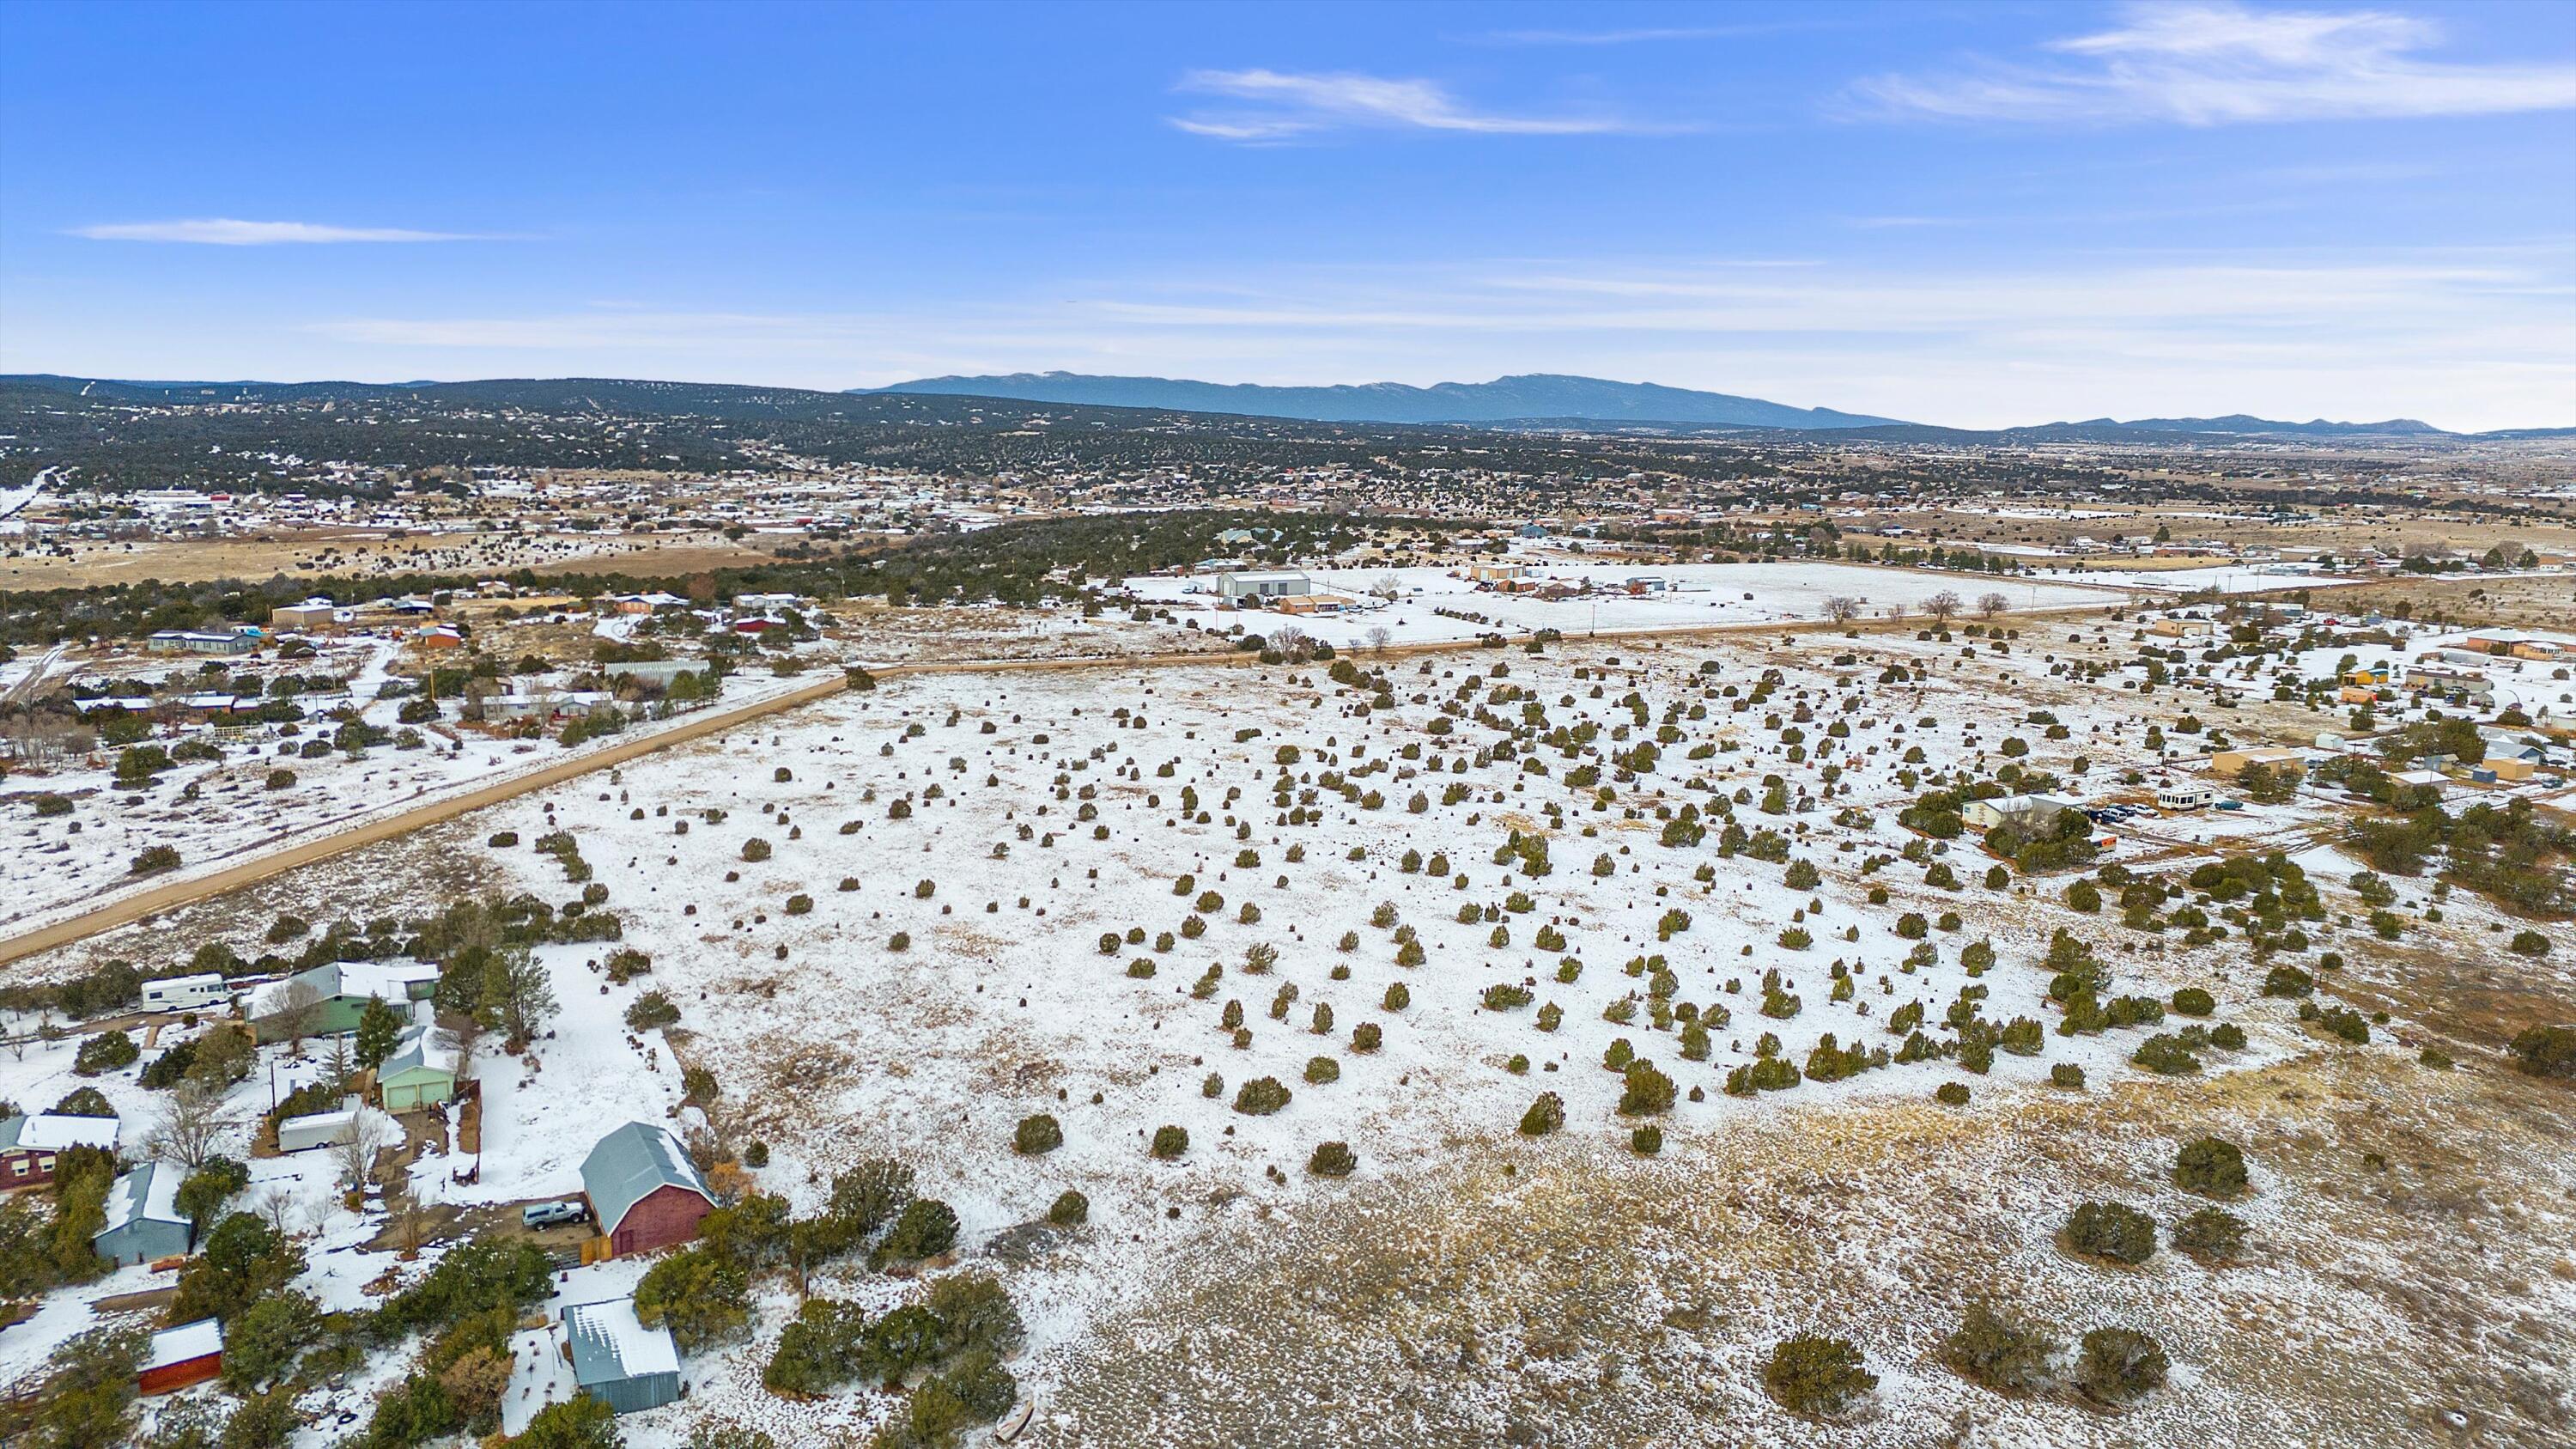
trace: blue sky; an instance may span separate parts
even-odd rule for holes
[[[1439,381],[1548,370],[1647,380],[1967,426],[2111,415],[2417,416],[2456,429],[2576,423],[2576,5],[2556,4],[1455,6],[66,6],[23,1],[0,10],[0,369],[144,377],[399,379],[584,374],[850,387],[933,373],[1060,369],[1270,382]]]

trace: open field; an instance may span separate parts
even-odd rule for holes
[[[16,965],[12,979],[50,979],[118,954],[158,971],[209,939],[255,955],[268,914],[396,916],[473,891],[571,891],[539,836],[568,834],[650,972],[611,984],[596,944],[537,947],[563,1013],[523,1055],[477,1051],[484,1140],[473,1185],[435,1156],[410,1168],[410,1191],[470,1213],[571,1191],[592,1138],[627,1115],[703,1127],[801,1214],[861,1157],[900,1156],[957,1215],[966,1263],[1001,1273],[1032,1334],[1013,1370],[1039,1407],[1030,1443],[1800,1443],[1818,1432],[1761,1393],[1759,1359],[1781,1335],[1816,1328],[1853,1339],[1880,1382],[1834,1442],[2202,1444],[2217,1423],[2239,1444],[2543,1444],[2564,1436],[2576,1347],[2569,1097],[2500,1067],[2502,1037],[2576,1009],[2568,961],[2504,955],[2493,906],[2399,881],[2400,941],[2360,928],[2350,860],[2308,843],[2292,807],[2229,822],[2241,838],[2283,837],[2322,897],[2305,963],[2336,952],[2323,997],[2390,1013],[2353,1046],[2305,1026],[2233,934],[2194,945],[2069,909],[2045,874],[1988,886],[1973,836],[1940,845],[1896,824],[1916,771],[2009,761],[2080,781],[2182,703],[2069,679],[2069,660],[2127,656],[2103,621],[2045,620],[1996,653],[1879,625],[1852,640],[1805,630],[1362,656],[1347,687],[1313,664],[926,670],[629,760]],[[2168,1384],[2123,1413],[1978,1389],[1939,1366],[1932,1349],[1977,1294],[2004,1294],[2073,1334],[2111,1323],[2153,1333],[2174,1363]],[[818,1446],[885,1420],[897,1398],[869,1388],[792,1402],[759,1386],[795,1296],[767,1279],[742,1337],[688,1357],[689,1400],[621,1423],[647,1449],[729,1422]],[[2075,1202],[2122,1201],[2172,1226],[2202,1202],[2166,1181],[2178,1145],[2214,1131],[2253,1163],[2246,1262],[2209,1267],[2167,1245],[2137,1268],[2069,1255],[2054,1235]],[[2160,1023],[2062,1033],[2043,958],[2061,927],[2094,944],[2114,992],[2161,1001],[2196,986],[2246,1039],[2175,1077],[2130,1062]],[[918,1282],[842,1263],[818,1282],[876,1317],[918,1295]],[[8,1070],[8,1093],[38,1101],[63,1088],[68,1045],[45,1045]],[[2033,1025],[1975,1072],[1955,1053],[1960,1021]],[[2175,878],[2220,853],[2138,841],[2111,858]],[[1636,1075],[1603,1069],[1622,1043],[1671,1079],[1672,1099],[1635,1106]],[[354,1247],[331,1255],[333,1284],[419,1271]],[[1815,1076],[1735,1096],[1729,1077],[1768,1059]],[[1061,1147],[1014,1153],[1014,1124],[1041,1111],[1062,1124]],[[622,1019],[649,990],[678,1005],[677,1024],[638,1033]],[[1536,1139],[1514,1129],[1539,1093],[1562,1099],[1563,1129]],[[1089,1199],[1087,1227],[1042,1222],[1067,1187]],[[1890,1022],[1919,1004],[1930,1055],[1889,1061],[1916,1028]],[[1308,1170],[1324,1141],[1357,1154],[1347,1178]],[[1257,1078],[1287,1088],[1276,1111],[1235,1105]],[[683,1101],[681,1068],[713,1072],[713,1097]],[[1170,1161],[1147,1151],[1163,1125],[1188,1133]],[[2463,1059],[2450,1074],[2414,1062],[2424,1043]],[[1840,1081],[1826,1037],[1863,1054]],[[1687,803],[1706,834],[1669,833]],[[79,1291],[131,1292],[133,1271]]]
[[[495,533],[393,535],[386,530],[318,529],[280,532],[272,536],[211,539],[64,541],[57,551],[32,551],[0,559],[0,589],[84,588],[153,579],[182,582],[229,578],[264,579],[277,574],[397,574],[409,572],[485,576],[528,568],[540,575],[586,571],[682,574],[760,562],[792,540],[756,534],[734,543],[713,532],[678,534],[577,533],[525,535]]]

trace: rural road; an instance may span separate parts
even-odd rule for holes
[[[167,910],[207,899],[505,801],[837,694],[848,686],[837,672],[825,680],[772,696],[706,711],[686,722],[469,790],[426,801],[417,807],[354,827],[247,856],[215,871],[140,889],[58,921],[0,939],[0,966],[58,948]],[[873,671],[881,681],[917,675],[1253,665],[1256,655],[1233,651],[1018,660],[971,660],[889,665]],[[1592,636],[1569,634],[1563,642],[1669,642],[1707,636],[1913,629],[1925,621],[1861,621],[1848,626],[1822,621],[1773,621],[1675,629],[1604,631]],[[1490,648],[1478,639],[1395,644],[1382,651],[1390,658]],[[2015,613],[2015,621],[2096,613],[2134,603],[2127,599]]]

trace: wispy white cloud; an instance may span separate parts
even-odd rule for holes
[[[1193,71],[1183,78],[1177,89],[1243,103],[1237,108],[1197,112],[1170,118],[1171,124],[1192,134],[1234,142],[1275,143],[1342,129],[1407,129],[1490,135],[1556,136],[1671,131],[1607,114],[1549,116],[1509,114],[1475,109],[1457,100],[1437,82],[1346,73],[1295,73],[1250,69]]]
[[[396,228],[359,228],[308,223],[211,218],[93,225],[74,228],[70,234],[94,240],[151,242],[230,246],[371,243],[425,243],[492,239],[487,237]]]
[[[2104,124],[2165,121],[2200,126],[2247,122],[2497,114],[2576,108],[2576,60],[2451,63],[2422,58],[2444,38],[2438,26],[2424,19],[2380,11],[2251,10],[2232,4],[2132,5],[2117,28],[2052,42],[2046,47],[2068,61],[1988,65],[1961,73],[1877,76],[1856,84],[1851,99],[1862,113],[2033,123]]]

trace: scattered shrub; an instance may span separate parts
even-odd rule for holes
[[[1763,1368],[1764,1387],[1776,1401],[1793,1412],[1813,1417],[1827,1417],[1840,1413],[1876,1387],[1878,1377],[1865,1371],[1860,1354],[1848,1341],[1803,1334],[1780,1342],[1772,1351]]]
[[[2124,1405],[2164,1385],[2170,1364],[2158,1341],[2145,1333],[2123,1328],[2109,1327],[2092,1330],[2083,1336],[2073,1375],[2076,1386],[2088,1398],[2106,1405]]]
[[[1520,1121],[1518,1130],[1524,1135],[1535,1137],[1548,1135],[1562,1129],[1565,1119],[1564,1103],[1557,1093],[1549,1092],[1540,1095],[1527,1110]]]
[[[2198,1209],[2175,1224],[2172,1235],[2173,1246],[2202,1260],[2220,1262],[2232,1260],[2240,1255],[2247,1231],[2245,1221],[2224,1210],[2215,1207]]]
[[[2046,1324],[2021,1317],[2008,1306],[1981,1301],[1970,1304],[1958,1329],[1943,1339],[1938,1350],[1941,1361],[1964,1378],[1987,1388],[2010,1394],[2029,1394],[2048,1386],[2051,1362],[2065,1345]]]
[[[1356,1168],[1359,1160],[1346,1142],[1329,1141],[1318,1145],[1312,1154],[1308,1165],[1309,1171],[1317,1175],[1334,1178],[1348,1177]]]
[[[2205,1136],[2185,1145],[2179,1150],[2172,1174],[2175,1184],[2185,1191],[2208,1197],[2231,1198],[2241,1194],[2248,1188],[2248,1175],[2241,1149],[2221,1139]]]
[[[1053,1150],[1062,1145],[1064,1139],[1062,1129],[1057,1119],[1049,1114],[1040,1113],[1023,1118],[1017,1125],[1014,1135],[1014,1151],[1021,1155],[1039,1155]]]
[[[2069,1246],[2077,1252],[2135,1265],[2146,1261],[2155,1252],[2155,1226],[2149,1215],[2118,1203],[2088,1202],[2079,1205],[2068,1218],[2065,1233]]]

